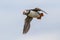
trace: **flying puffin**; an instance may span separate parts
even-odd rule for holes
[[[36,8],[32,9],[23,11],[23,14],[27,16],[25,20],[23,31],[23,34],[25,34],[29,31],[30,27],[30,22],[31,22],[33,18],[41,19],[44,15],[43,13],[39,13],[39,11],[41,11],[47,14],[46,12],[39,8]]]

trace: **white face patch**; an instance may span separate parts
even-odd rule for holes
[[[29,10],[25,10],[25,13],[29,13]]]

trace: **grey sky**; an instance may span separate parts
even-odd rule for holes
[[[60,40],[60,0],[0,0],[0,40]],[[41,20],[33,19],[31,23],[31,27],[28,33],[25,35],[22,34],[23,27],[24,23],[24,19],[27,17],[22,14],[23,10],[32,8],[36,8],[34,7],[38,7],[42,9],[48,13],[48,14],[44,16]]]

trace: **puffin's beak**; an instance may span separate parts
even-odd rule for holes
[[[46,14],[49,14],[43,10],[40,10]]]
[[[23,14],[25,15],[26,14],[23,10]]]

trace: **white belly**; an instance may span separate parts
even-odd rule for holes
[[[29,15],[28,16],[36,18],[36,16],[37,18],[39,14],[37,12],[31,11]]]

